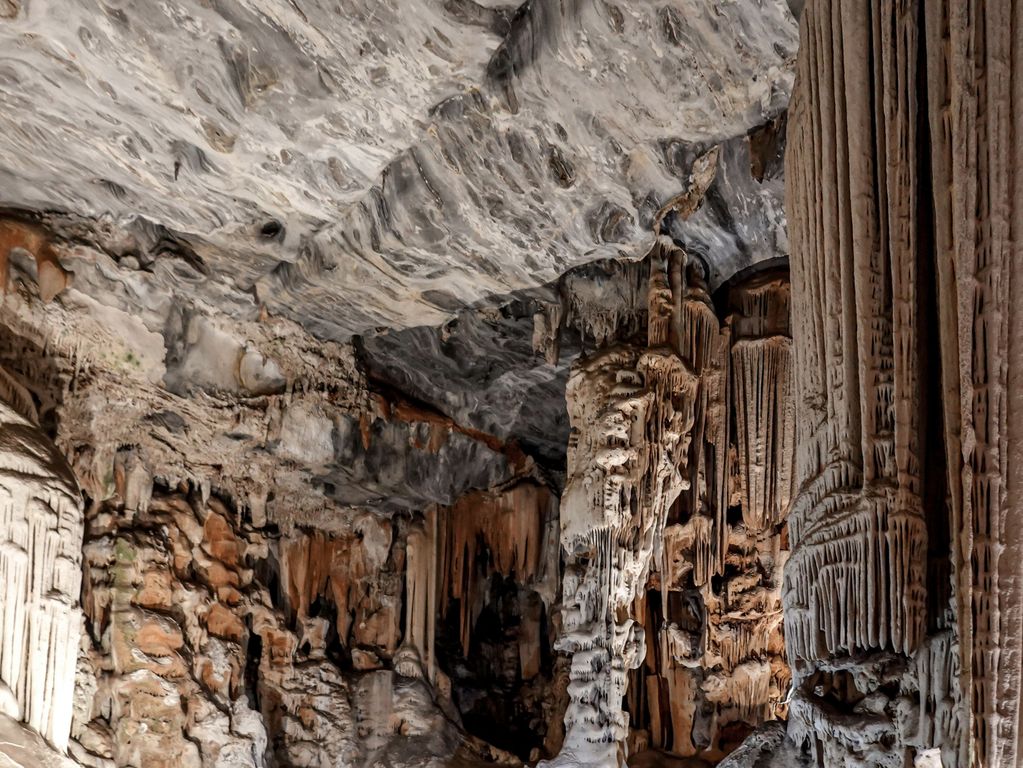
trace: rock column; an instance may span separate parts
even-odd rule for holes
[[[1023,451],[1023,405],[1020,401],[1023,334],[1019,283],[1023,260],[1023,46],[1023,4],[1012,2],[810,0],[803,11],[797,81],[790,110],[786,178],[792,276],[797,489],[790,516],[792,552],[785,577],[785,635],[796,686],[789,726],[790,738],[810,745],[822,765],[933,765],[998,767],[1019,763],[1023,534],[1019,466]]]
[[[571,656],[571,666],[565,744],[552,765],[612,766],[624,764],[624,745],[628,732],[628,715],[622,708],[629,670],[638,666],[645,654],[644,630],[629,615],[634,602],[644,589],[655,552],[659,553],[668,509],[686,486],[683,476],[698,389],[696,376],[671,349],[654,338],[646,349],[621,344],[598,352],[575,365],[566,392],[573,429],[568,450],[568,479],[561,506],[561,540],[566,562],[563,589],[562,634],[555,647]],[[662,303],[652,301],[652,313],[669,309]],[[651,328],[668,326],[651,318]]]
[[[10,716],[24,721],[60,750],[66,749],[71,725],[76,665],[83,621],[79,603],[81,579],[82,506],[76,481],[61,454],[32,421],[30,398],[9,397],[0,403],[0,638],[0,709]],[[15,386],[4,377],[4,390]],[[20,403],[18,410],[7,402]]]

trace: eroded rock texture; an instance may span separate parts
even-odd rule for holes
[[[85,763],[122,765],[297,766],[385,764],[392,765],[440,765],[459,753],[468,764],[483,757],[436,705],[430,687],[399,664],[401,571],[413,537],[369,513],[331,530],[292,531],[286,537],[255,528],[214,497],[158,490],[144,510],[122,509],[119,499],[93,512],[86,549],[86,611],[92,643],[82,659],[74,735],[87,755],[79,755]]]
[[[1020,762],[1023,548],[1018,503],[1023,341],[1018,280],[1023,199],[1023,6],[1013,2],[810,0],[804,11],[795,100],[786,114],[798,2],[530,2],[515,10],[494,2],[0,1],[0,397],[0,708],[85,766],[269,766],[621,765],[629,753],[748,766],[1006,767]],[[791,271],[730,278],[791,248]],[[789,233],[779,204],[784,153]]]
[[[784,574],[785,636],[794,684],[788,732],[818,766],[1012,766],[1019,753],[1019,510],[1014,489],[1020,415],[1014,407],[1021,330],[1014,272],[1019,269],[1019,151],[1022,62],[1019,57],[1020,9],[1015,3],[915,3],[809,2],[804,10],[797,84],[790,111],[787,168],[795,353],[797,488],[789,519],[792,552]]]
[[[196,278],[192,291],[205,294],[204,283],[218,284],[237,301],[252,297],[324,338],[340,341],[366,329],[442,323],[451,312],[490,297],[541,285],[590,260],[646,251],[655,218],[675,196],[687,191],[694,159],[723,143],[713,204],[680,229],[677,236],[714,257],[715,284],[751,261],[785,252],[779,175],[768,168],[766,184],[751,178],[744,135],[784,109],[791,86],[797,27],[785,0],[759,2],[552,0],[524,4],[463,0],[318,0],[155,3],[145,0],[0,0],[0,46],[5,50],[0,123],[0,205],[101,218],[102,226],[131,232],[124,251],[145,267],[147,242]]]

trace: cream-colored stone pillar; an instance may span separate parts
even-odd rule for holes
[[[58,749],[65,750],[70,732],[77,657],[82,627],[82,614],[79,608],[83,527],[82,504],[76,480],[60,452],[32,420],[31,401],[4,375],[2,390],[10,395],[0,402],[0,639],[0,710],[32,727]]]

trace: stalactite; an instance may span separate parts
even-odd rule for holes
[[[788,288],[776,280],[735,291],[733,299],[738,311],[732,315],[734,340],[731,353],[742,509],[746,527],[757,534],[786,520],[792,493],[792,467],[795,422],[791,389],[791,340],[788,336]]]
[[[714,542],[715,560],[711,567],[714,574],[722,573],[727,543],[725,516],[727,504],[722,485],[725,466],[721,458],[725,455],[729,426],[728,420],[730,412],[726,405],[728,381],[727,335],[721,333],[721,325],[708,292],[705,266],[701,260],[687,260],[684,253],[676,262],[678,271],[684,270],[684,281],[677,285],[679,300],[673,331],[678,355],[690,365],[700,378],[698,398],[694,415],[694,428],[688,463],[689,487],[685,493],[684,505],[688,513],[713,520],[717,536]],[[701,570],[696,574],[700,585],[710,578],[710,570]]]
[[[332,605],[336,616],[334,629],[342,646],[349,649],[357,645],[372,649],[386,657],[394,653],[397,644],[398,618],[390,600],[378,593],[373,582],[384,569],[392,544],[392,531],[389,522],[366,515],[357,520],[353,530],[345,533],[297,532],[281,545],[282,586],[291,608],[302,623],[314,618],[312,606],[324,602]]]
[[[705,287],[702,265],[676,250],[669,259],[673,302],[672,338],[680,358],[692,365],[698,377],[692,437],[683,473],[689,485],[673,506],[663,535],[664,547],[647,587],[657,600],[642,599],[644,621],[657,638],[657,653],[647,653],[644,668],[631,678],[640,691],[629,699],[635,727],[648,729],[649,742],[682,755],[718,759],[734,746],[746,727],[784,714],[789,672],[785,663],[780,604],[781,570],[788,552],[784,542],[792,475],[794,418],[790,390],[791,361],[788,322],[788,281],[777,273],[751,278],[728,288],[726,322],[720,322]],[[743,492],[742,477],[761,479],[754,492]]]
[[[463,655],[468,657],[472,630],[482,609],[487,585],[494,574],[515,578],[518,583],[536,589],[549,603],[553,596],[554,564],[548,540],[548,520],[552,519],[554,498],[546,487],[526,481],[501,492],[471,492],[461,497],[441,518],[441,536],[444,541],[443,555],[439,564],[440,593],[445,601],[459,601],[459,626]]]
[[[465,493],[450,507],[432,506],[411,522],[405,541],[404,637],[393,661],[395,672],[406,677],[425,677],[440,690],[448,690],[452,684],[446,673],[458,673],[458,669],[442,668],[438,653],[438,628],[445,626],[449,615],[456,615],[457,639],[454,666],[460,668],[478,661],[479,646],[474,644],[474,635],[482,613],[490,606],[495,580],[508,579],[518,585],[515,646],[520,680],[529,681],[541,674],[541,649],[546,641],[541,632],[541,618],[554,601],[558,568],[556,495],[529,475],[515,480],[505,487]]]
[[[909,657],[922,643],[925,626],[924,568],[928,542],[920,494],[917,418],[910,405],[919,395],[919,365],[910,355],[918,334],[912,308],[918,297],[910,220],[913,195],[908,176],[895,172],[884,189],[875,187],[866,151],[885,157],[886,146],[866,150],[871,132],[856,124],[870,117],[858,109],[868,86],[872,10],[841,3],[843,15],[860,17],[846,43],[845,69],[818,69],[802,56],[799,76],[821,96],[811,101],[800,92],[790,110],[790,128],[798,132],[787,159],[793,175],[789,201],[802,213],[792,220],[794,323],[797,332],[795,382],[799,429],[796,483],[802,489],[793,502],[789,524],[792,548],[785,575],[786,641],[796,674],[792,719],[816,741],[818,728],[832,732],[831,743],[816,748],[837,765],[869,750],[877,764],[902,764],[904,746],[890,743],[891,721],[860,733],[841,734],[842,726],[828,718],[810,681],[823,659],[848,659],[889,649]],[[811,4],[803,18],[804,30],[830,35],[840,18]],[[912,134],[886,134],[896,152],[914,151]],[[887,99],[898,77],[886,52],[882,67]],[[915,19],[908,13],[898,20],[908,44],[915,39]],[[898,54],[912,82],[916,55]],[[822,144],[812,151],[805,141],[813,131]],[[890,206],[879,218],[867,207]]]
[[[0,695],[5,714],[21,719],[59,749],[66,749],[71,726],[73,695],[82,621],[79,603],[81,576],[82,506],[77,484],[65,461],[38,428],[16,410],[0,402],[0,612],[0,683],[8,689]]]

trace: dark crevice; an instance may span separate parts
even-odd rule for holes
[[[945,431],[942,391],[941,354],[936,255],[933,169],[931,165],[932,148],[929,120],[929,93],[927,85],[927,65],[924,45],[918,47],[916,95],[919,102],[916,127],[919,194],[917,198],[917,290],[918,296],[916,326],[919,335],[917,349],[921,386],[918,421],[921,458],[921,500],[928,533],[927,566],[927,631],[933,633],[946,628],[952,598],[950,497],[944,435]],[[920,3],[918,10],[919,29],[926,29],[926,3]]]

